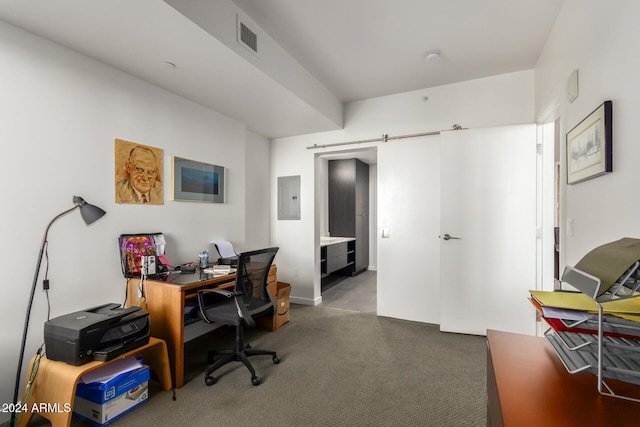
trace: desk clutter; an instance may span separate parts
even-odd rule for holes
[[[211,274],[215,276],[221,276],[233,273],[235,273],[236,269],[231,267],[230,265],[219,265],[215,264],[217,265],[203,269],[204,273],[209,274]]]
[[[597,247],[590,252],[574,267],[567,266],[562,277],[562,285],[569,285],[577,290],[562,289],[554,291],[530,290],[530,300],[550,328],[544,334],[556,352],[569,373],[587,372],[598,376],[598,390],[601,394],[639,402],[640,399],[615,394],[605,382],[604,378],[640,385],[640,293],[638,289],[640,285],[640,239],[626,238]]]
[[[122,272],[125,278],[129,278],[143,274],[150,276],[167,272],[170,263],[165,254],[166,241],[163,233],[143,233],[139,234],[122,234],[118,239],[120,254]]]
[[[176,271],[189,274],[196,272],[196,265],[191,262],[173,267],[165,253],[166,241],[162,233],[157,232],[153,233],[121,234],[118,239],[122,272],[125,278],[141,276],[152,277]],[[210,255],[208,250],[199,251],[197,267],[209,274],[224,273],[237,266],[238,256],[231,242],[226,241],[214,242],[219,257],[211,268],[217,271],[205,271],[210,269]]]

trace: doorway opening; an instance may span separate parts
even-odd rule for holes
[[[536,287],[538,290],[551,291],[558,288],[564,260],[563,251],[565,227],[563,226],[564,220],[564,202],[563,167],[562,132],[563,122],[561,115],[561,99],[559,94],[542,113],[538,121],[538,145],[541,150],[541,154],[538,166],[539,187],[538,196],[538,222],[537,226],[542,238],[538,240],[538,262]],[[536,319],[536,335],[542,336],[547,325],[537,314]]]
[[[558,286],[562,269],[563,256],[561,251],[564,228],[562,224],[563,211],[562,206],[563,192],[562,177],[563,169],[561,165],[561,124],[560,119],[552,113],[547,120],[541,122],[538,127],[538,145],[541,150],[538,167],[539,186],[538,195],[538,228],[540,236],[538,243],[539,275],[536,286],[538,290],[552,291]]]
[[[376,231],[377,217],[377,147],[368,147],[363,149],[330,152],[316,155],[316,209],[315,240],[318,244],[316,262],[315,294],[321,297],[323,304],[358,311],[371,311],[376,305],[377,282],[376,277],[377,253]],[[330,204],[329,163],[335,160],[347,162],[351,159],[366,166],[368,180],[365,197],[367,206],[366,215],[358,215],[358,220],[353,220],[355,227],[360,227],[364,218],[368,237],[357,241],[354,235],[334,225],[334,230],[330,230]],[[355,267],[354,251],[366,249],[366,264]],[[347,242],[340,242],[339,237],[347,237]],[[344,245],[345,254],[338,253]]]

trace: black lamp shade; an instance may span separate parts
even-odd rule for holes
[[[87,225],[89,225],[96,221],[100,218],[106,214],[106,212],[100,208],[90,204],[86,204],[80,207],[80,211],[83,219]]]
[[[96,206],[87,203],[83,198],[78,196],[74,196],[73,201],[75,204],[79,206],[81,215],[85,223],[89,225],[96,221],[106,214],[104,210]]]

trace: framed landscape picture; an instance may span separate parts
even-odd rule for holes
[[[173,156],[172,159],[172,199],[178,201],[189,201],[219,203],[224,203],[225,199],[225,167],[195,161]]]
[[[574,184],[612,171],[612,101],[606,101],[567,133],[566,142],[567,174],[567,184]]]

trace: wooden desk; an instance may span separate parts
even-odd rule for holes
[[[27,408],[33,408],[35,404],[48,404],[50,408],[55,408],[50,412],[38,412],[38,414],[51,422],[52,427],[59,427],[70,426],[72,416],[72,412],[66,409],[73,408],[77,384],[80,378],[85,374],[112,363],[127,356],[136,356],[141,355],[145,364],[156,374],[164,390],[170,390],[172,387],[170,370],[166,344],[163,340],[151,337],[149,343],[126,353],[108,362],[93,361],[79,366],[70,365],[60,361],[51,361],[44,357],[40,362],[39,368],[29,397],[27,401]],[[30,412],[25,412],[20,415],[18,426],[22,427],[27,426],[34,413]],[[28,383],[31,367],[35,359],[35,356],[30,363],[25,384]],[[26,394],[26,389],[23,395],[23,401]]]
[[[599,395],[596,376],[586,373],[572,375],[568,373],[557,355],[545,338],[488,330],[487,335],[488,352],[487,361],[487,425],[493,427],[544,427],[632,426],[637,427],[640,423],[640,403]],[[606,380],[616,393],[640,397],[640,386],[613,380]]]
[[[222,288],[234,286],[235,274],[218,277],[196,274],[179,274],[170,276],[167,280],[146,280],[144,287],[144,292],[146,299],[139,303],[137,295],[140,278],[129,278],[126,307],[138,305],[149,312],[150,317],[151,335],[161,338],[166,341],[167,345],[173,381],[176,388],[182,388],[184,384],[184,343],[213,330],[221,326],[217,324],[208,324],[203,321],[196,322],[185,326],[185,304],[190,301],[197,302],[197,290],[208,288]],[[268,282],[276,282],[276,266],[272,265],[269,275]]]

